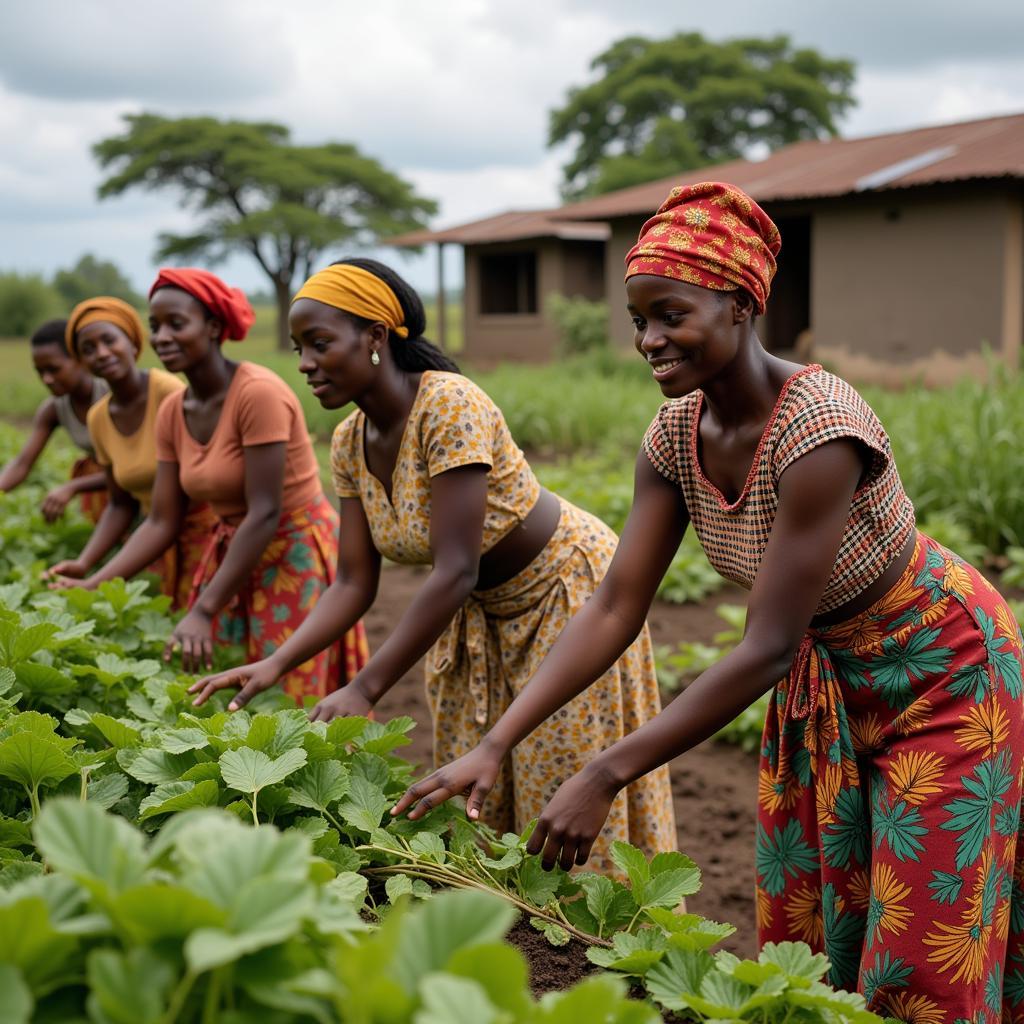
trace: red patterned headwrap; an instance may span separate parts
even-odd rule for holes
[[[781,244],[778,228],[757,203],[737,187],[719,182],[703,182],[674,188],[655,215],[644,224],[637,243],[626,256],[626,278],[642,274],[678,279],[709,289],[728,292],[742,286],[753,296],[759,313],[763,313]]]
[[[240,289],[229,286],[217,276],[205,270],[194,268],[172,268],[160,268],[156,279],[149,291],[149,298],[161,287],[174,287],[186,292],[207,308],[213,317],[224,324],[224,338],[238,341],[243,340],[255,320],[255,314],[245,294]]]

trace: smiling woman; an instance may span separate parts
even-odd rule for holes
[[[343,519],[339,574],[294,635],[270,657],[196,683],[198,704],[221,687],[242,687],[230,706],[235,709],[329,644],[369,609],[376,595],[382,557],[401,563],[431,565],[422,587],[381,648],[350,684],[315,707],[313,718],[366,713],[425,654],[428,698],[434,722],[434,757],[441,763],[473,750],[521,690],[566,622],[596,589],[612,555],[617,537],[603,523],[541,487],[493,401],[423,336],[425,318],[421,300],[402,278],[374,260],[348,260],[315,274],[299,292],[291,308],[290,327],[299,355],[299,366],[324,408],[339,409],[353,401],[358,408],[336,427],[330,461]],[[660,708],[649,632],[641,615],[629,644],[608,664],[593,688],[544,723],[509,757],[499,754],[488,762],[488,784],[470,794],[469,811],[500,832],[522,831],[563,781],[600,750],[653,717]],[[623,839],[652,855],[675,848],[675,831],[667,770],[660,769],[618,795],[595,849],[595,863],[612,872],[611,842]],[[427,796],[418,814],[443,796]]]
[[[321,491],[316,460],[295,393],[272,372],[254,364],[225,358],[223,340],[243,341],[254,318],[245,295],[204,270],[164,268],[150,289],[150,324],[154,348],[166,368],[186,375],[187,390],[175,380],[175,391],[161,407],[155,426],[157,467],[150,513],[119,554],[82,584],[91,587],[116,576],[132,576],[173,545],[189,501],[207,504],[213,513],[203,537],[195,573],[189,576],[188,611],[167,643],[165,658],[179,645],[186,672],[210,665],[214,642],[245,644],[250,657],[263,657],[273,652],[301,621],[319,593],[333,581],[337,551],[338,515]],[[323,697],[360,669],[368,654],[361,622],[354,622],[344,637],[290,672],[284,686],[294,698]]]
[[[79,304],[72,312],[65,328],[67,349],[91,375],[105,382],[109,390],[88,409],[87,426],[97,463],[104,468],[109,499],[87,544],[77,558],[59,562],[49,570],[54,586],[77,585],[129,531],[138,516],[149,514],[157,465],[155,431],[157,414],[164,399],[182,387],[181,382],[165,371],[140,369],[136,361],[144,345],[144,328],[136,311],[128,304],[114,297],[96,297]],[[208,508],[196,504],[183,511],[182,528],[172,543],[139,568],[148,568],[160,577],[162,592],[171,597],[174,607],[184,607],[198,554],[198,541],[213,524]]]
[[[568,700],[576,700],[626,644],[690,523],[716,570],[750,590],[746,629],[738,646],[701,675],[659,716],[602,752],[561,787],[543,810],[527,847],[549,864],[584,864],[609,808],[621,789],[712,735],[765,692],[773,690],[763,737],[758,789],[757,908],[760,942],[805,941],[830,959],[832,983],[861,989],[873,1011],[903,1020],[986,1021],[1016,1019],[1022,1001],[1016,966],[1024,957],[1024,920],[1019,912],[1024,852],[1018,845],[1024,751],[1024,641],[1011,609],[981,574],[918,530],[882,424],[852,387],[816,365],[800,366],[767,353],[754,330],[754,314],[764,309],[780,243],[776,228],[751,198],[727,183],[706,182],[674,189],[627,257],[626,289],[637,349],[668,400],[651,423],[637,459],[633,505],[614,559],[596,594],[568,625],[532,678],[477,751],[434,775],[398,804],[486,782],[487,758],[513,747]]]

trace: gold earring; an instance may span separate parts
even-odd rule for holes
[[[379,365],[381,360],[378,352],[375,350],[371,352],[370,362],[375,366]]]

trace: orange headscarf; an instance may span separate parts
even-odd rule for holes
[[[404,313],[400,302],[389,285],[374,274],[362,268],[349,264],[333,264],[311,276],[302,286],[295,296],[293,302],[306,298],[314,300],[374,322],[382,322],[397,336],[407,339],[409,332],[404,323]]]
[[[140,355],[144,342],[146,332],[138,312],[128,303],[115,297],[100,296],[88,299],[78,304],[70,314],[65,331],[65,339],[68,350],[74,358],[78,357],[76,335],[82,328],[96,322],[107,322],[120,329],[132,343],[136,356]]]
[[[644,224],[637,243],[626,256],[626,277],[643,274],[673,278],[714,290],[730,291],[742,286],[753,296],[759,314],[764,312],[781,245],[781,239],[777,227],[757,203],[737,187],[719,182],[704,182],[674,188],[655,215]]]
[[[157,277],[149,291],[149,298],[161,287],[173,287],[186,292],[208,309],[212,316],[224,325],[224,338],[239,341],[244,339],[255,320],[255,314],[244,292],[228,285],[216,275],[208,271],[196,268],[174,268],[166,267],[160,269]]]

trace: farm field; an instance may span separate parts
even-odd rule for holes
[[[282,919],[281,930],[250,935],[237,903],[196,912],[175,930],[125,912],[112,932],[92,933],[75,917],[72,957],[94,992],[105,992],[105,1021],[135,1020],[102,971],[136,985],[153,978],[154,1020],[252,1020],[228,1005],[271,1008],[285,1021],[382,1021],[344,1016],[353,991],[340,953],[385,941],[391,917],[428,930],[447,914],[485,921],[464,948],[408,977],[407,1014],[386,1020],[441,1024],[451,972],[487,1001],[504,999],[477,949],[506,933],[526,958],[531,989],[519,992],[516,1021],[577,1021],[571,1000],[599,999],[602,1006],[622,1006],[622,1023],[672,1018],[691,958],[724,971],[733,961],[708,957],[708,947],[754,958],[754,831],[760,710],[755,707],[725,731],[732,744],[711,740],[679,759],[672,772],[680,858],[648,863],[620,850],[623,881],[544,874],[523,853],[523,839],[475,832],[453,807],[433,813],[421,828],[387,822],[386,809],[431,757],[431,736],[418,665],[378,705],[378,719],[316,730],[270,697],[250,713],[228,716],[215,707],[192,713],[179,676],[156,660],[170,626],[162,607],[137,586],[110,585],[99,595],[46,593],[37,582],[39,568],[80,545],[85,526],[72,520],[49,531],[35,512],[43,483],[61,478],[71,450],[53,443],[31,486],[0,499],[0,889],[0,919],[11,902],[27,920],[68,884],[88,893],[75,911],[87,919],[121,896],[118,879],[94,862],[74,837],[145,851],[131,870],[138,885],[166,886],[169,869],[178,888],[206,900],[214,890],[196,890],[179,832],[243,850],[243,824],[292,847],[292,871],[307,877],[310,888],[269,908]],[[898,460],[926,530],[969,557],[1018,596],[1024,579],[1023,460],[1016,441],[1024,422],[1016,380],[994,372],[992,381],[935,392],[870,395],[892,434]],[[546,485],[621,528],[630,503],[634,450],[661,397],[640,366],[606,356],[547,367],[507,367],[474,376],[494,396]],[[690,536],[671,565],[650,617],[666,701],[742,635],[743,594],[717,578]],[[0,462],[11,455],[43,390],[27,371],[27,345],[0,343]],[[378,646],[419,585],[419,571],[389,565],[367,623],[371,646]],[[322,459],[337,416],[313,406],[291,358],[258,341],[236,352],[274,367],[297,387]],[[55,998],[80,999],[82,982],[48,975],[42,960],[26,958],[14,987],[49,1013]],[[252,978],[263,960],[287,977],[288,1005]],[[797,960],[763,970],[796,972],[785,982],[794,992],[813,982],[815,962]],[[481,905],[423,898],[436,887],[468,887]],[[63,942],[60,919],[33,924],[52,943]],[[621,974],[650,996],[648,1008],[626,997]],[[836,1002],[839,1019],[872,1020],[852,1003]],[[548,1014],[531,1000],[549,988],[559,993]],[[253,865],[252,887],[280,882]],[[315,906],[332,921],[326,932],[307,908]],[[62,1009],[31,1020],[77,1020]],[[691,916],[672,915],[684,895]],[[40,858],[57,872],[40,876]],[[312,987],[299,965],[319,978]]]

